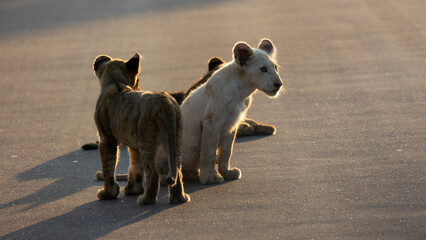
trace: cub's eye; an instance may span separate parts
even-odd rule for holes
[[[263,74],[264,73],[268,72],[268,69],[264,66],[260,68],[260,70]]]
[[[278,66],[275,66],[275,71],[278,72]]]

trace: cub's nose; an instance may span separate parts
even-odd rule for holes
[[[281,82],[278,82],[274,83],[274,86],[278,88],[279,88],[283,85],[282,84]]]

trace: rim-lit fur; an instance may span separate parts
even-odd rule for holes
[[[99,148],[102,164],[102,173],[105,187],[98,192],[98,198],[102,200],[116,198],[119,193],[119,186],[116,180],[115,171],[118,155],[118,148],[119,144],[128,146],[130,159],[130,166],[128,172],[128,182],[123,193],[127,195],[139,195],[138,204],[156,204],[160,181],[160,175],[167,175],[167,182],[169,186],[169,202],[174,203],[182,203],[190,200],[189,195],[184,194],[181,169],[181,137],[182,131],[180,106],[168,93],[158,93],[146,91],[135,91],[138,87],[139,62],[140,58],[137,53],[127,61],[119,59],[113,59],[108,56],[98,56],[94,62],[93,67],[96,75],[99,79],[101,87],[101,92],[96,105],[95,120],[100,137]],[[146,176],[146,191],[144,187],[144,180]]]
[[[225,179],[240,179],[241,171],[237,168],[231,168],[229,163],[236,133],[240,123],[244,119],[251,102],[251,96],[257,90],[261,90],[271,97],[278,95],[283,83],[278,73],[278,65],[272,57],[275,51],[272,41],[264,38],[259,44],[259,48],[251,48],[247,43],[241,42],[237,43],[233,49],[234,60],[226,64],[214,73],[206,83],[193,91],[182,104],[183,134],[183,169],[185,177],[192,178],[199,178],[202,184],[220,183]],[[214,169],[217,161],[219,165],[219,173]]]

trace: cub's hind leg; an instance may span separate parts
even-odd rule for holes
[[[214,184],[223,182],[223,178],[215,169],[216,161],[217,157],[216,153],[218,145],[218,134],[210,118],[203,121],[201,137],[200,160],[200,184]]]
[[[176,184],[173,186],[169,186],[169,202],[172,203],[182,203],[189,202],[190,200],[190,196],[184,192],[183,183],[183,178],[182,173],[179,169],[178,174],[178,175],[176,179]]]
[[[245,119],[245,120],[240,123],[237,133],[237,138],[242,137],[255,135],[255,129],[253,125]]]
[[[237,133],[237,138],[241,137],[259,135],[274,135],[276,131],[276,128],[272,125],[264,124],[256,121],[252,119],[247,118],[243,120],[239,126]]]
[[[234,130],[232,132],[224,134],[222,136],[219,143],[219,170],[220,174],[225,178],[223,179],[229,180],[240,179],[241,177],[241,173],[240,169],[233,167],[235,168],[230,168],[230,160],[232,153],[233,146],[236,134]]]
[[[244,121],[254,129],[254,133],[251,135],[274,135],[276,132],[276,128],[272,125],[265,124],[258,122],[253,119],[249,119],[247,117]]]
[[[129,147],[128,149],[129,153],[130,161],[130,165],[128,171],[128,181],[124,191],[125,195],[138,195],[143,194],[144,190],[143,184],[144,176],[141,160],[139,153],[137,150]]]
[[[104,182],[104,189],[99,190],[97,195],[100,200],[112,199],[117,197],[119,193],[119,186],[115,178],[115,171],[118,155],[118,145],[116,140],[112,138],[102,138],[99,144],[99,150],[101,158],[102,164],[102,171]]]
[[[145,150],[139,151],[146,177],[147,185],[144,194],[139,196],[137,200],[137,205],[149,205],[157,203],[157,196],[159,192],[160,184],[160,178],[158,173],[155,167],[155,147],[154,150],[150,149],[151,150]]]
[[[183,159],[182,166],[183,179],[186,181],[187,180],[194,180],[199,181],[200,171],[199,172],[200,166],[200,150],[199,141],[198,141],[194,143],[188,143],[186,147],[186,151],[183,152],[182,159]]]

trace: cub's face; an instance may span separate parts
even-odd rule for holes
[[[137,77],[139,73],[139,65],[140,57],[137,52],[133,57],[126,61],[119,59],[111,59],[109,56],[103,55],[96,58],[93,64],[93,66],[96,76],[100,79],[101,86],[105,86],[109,84],[114,83],[118,84],[122,87],[129,87],[135,90],[139,90],[139,80]]]
[[[255,57],[250,68],[246,71],[252,76],[252,80],[256,88],[262,91],[270,96],[276,96],[280,90],[282,85],[282,81],[279,75],[278,69],[278,65],[266,54],[262,50],[254,49],[254,53]]]
[[[282,85],[282,81],[279,75],[278,65],[273,58],[273,56],[275,49],[271,41],[267,39],[263,39],[259,44],[259,49],[251,48],[247,43],[237,43],[234,49],[234,55],[236,63],[244,70],[244,77],[248,79],[252,83],[255,88],[260,90],[270,96],[277,96],[280,90],[283,90]]]

